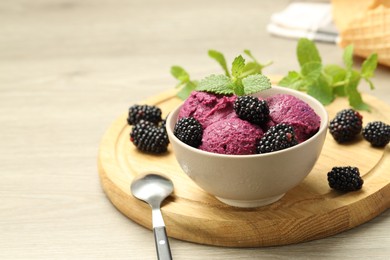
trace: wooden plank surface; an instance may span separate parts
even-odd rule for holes
[[[372,219],[390,207],[390,151],[388,147],[381,149],[371,147],[369,143],[361,138],[355,142],[345,145],[339,144],[328,134],[320,157],[314,168],[301,184],[289,192],[279,201],[270,205],[253,209],[243,209],[227,206],[197,187],[179,166],[171,149],[163,155],[153,155],[140,152],[129,140],[130,127],[126,120],[128,115],[124,114],[111,125],[102,140],[98,160],[101,182],[108,197],[117,208],[132,220],[151,229],[151,211],[148,205],[132,197],[129,188],[132,180],[138,175],[150,172],[159,172],[171,178],[175,187],[174,193],[162,208],[167,225],[168,235],[183,240],[204,244],[235,247],[253,247],[292,244],[327,237],[355,227]],[[330,189],[327,183],[327,173],[334,166],[351,166],[358,167],[365,182],[362,190],[356,192],[346,193],[337,192]],[[390,107],[374,97],[364,96],[369,103],[374,105],[371,113],[361,112],[366,123],[377,120],[390,121]],[[158,105],[166,115],[182,101],[175,96],[174,91],[169,91],[138,104]],[[348,107],[347,100],[340,99],[327,107],[331,119],[341,109]]]

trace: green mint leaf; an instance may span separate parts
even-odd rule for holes
[[[246,49],[245,48],[244,53],[251,58],[254,62],[259,64],[255,58],[252,54],[250,50]]]
[[[232,85],[233,87],[234,94],[238,96],[241,96],[245,94],[244,87],[242,82],[240,79],[238,80]]]
[[[235,78],[239,78],[243,71],[245,66],[245,60],[240,54],[239,56],[235,58],[232,64],[232,76]]]
[[[268,62],[264,64],[259,63],[256,59],[252,54],[250,50],[245,49],[244,52],[246,55],[250,57],[253,61],[249,62],[245,65],[245,67],[241,76],[243,78],[249,75],[255,74],[262,73],[262,69],[272,64],[272,62]]]
[[[265,76],[261,74],[254,74],[242,79],[242,84],[244,88],[244,94],[249,95],[266,89],[271,88],[272,84],[268,77]]]
[[[321,58],[319,54],[318,50],[314,42],[306,38],[302,38],[298,41],[297,50],[297,56],[299,63],[301,67],[305,64],[309,62],[317,62],[321,63]]]
[[[209,50],[208,53],[209,57],[213,58],[215,60],[220,64],[224,71],[226,76],[230,77],[230,74],[228,69],[227,66],[226,60],[223,54],[222,53],[215,50]]]
[[[184,100],[189,97],[192,91],[196,89],[197,84],[196,80],[195,82],[190,81],[188,82],[187,82],[183,88],[176,94],[180,99]]]
[[[290,82],[294,82],[299,79],[301,78],[301,77],[300,73],[299,73],[295,71],[289,71],[287,76],[286,76],[280,80],[279,85],[282,86],[288,86]]]
[[[374,75],[375,69],[377,68],[377,64],[378,56],[375,52],[374,54],[372,54],[363,62],[361,70],[361,76],[369,85],[371,90],[373,90],[375,88],[373,82],[369,79],[372,78]]]
[[[346,76],[346,82],[347,82],[345,86],[346,92],[348,94],[353,91],[357,90],[358,86],[359,83],[361,78],[360,73],[355,70],[349,70],[351,71],[347,71]]]
[[[345,86],[336,86],[338,87],[334,87],[333,90],[333,91],[336,96],[345,97],[347,96],[346,89],[345,91]]]
[[[224,89],[219,89],[213,92],[216,94],[226,95],[230,95],[234,94],[234,83],[230,82]]]
[[[299,72],[294,71],[290,71],[287,76],[286,76],[279,81],[278,85],[281,86],[286,87],[297,90],[303,90],[305,87],[306,83],[302,78],[302,77]]]
[[[188,82],[190,78],[189,74],[181,67],[179,66],[172,66],[170,71],[173,77],[177,79],[183,83],[186,82]]]
[[[364,78],[364,79],[369,85],[371,90],[375,89],[373,82],[368,78]]]
[[[348,45],[344,50],[343,56],[343,60],[345,65],[348,70],[352,69],[353,63],[353,49],[354,49],[353,45]]]
[[[358,110],[364,110],[368,111],[370,110],[369,106],[365,103],[363,101],[361,95],[358,90],[358,86],[361,78],[361,76],[359,72],[354,70],[351,70],[349,74],[348,72],[347,79],[348,77],[348,83],[345,88],[346,94],[347,94],[350,106]]]
[[[370,106],[363,101],[360,93],[356,90],[352,91],[351,90],[348,94],[348,98],[350,106],[358,110],[370,111]]]
[[[307,93],[315,98],[320,101],[323,105],[327,105],[334,101],[334,97],[333,90],[326,78],[325,76],[321,75],[318,79],[317,81],[313,82],[309,85],[308,84]]]
[[[347,83],[346,79],[347,73],[347,71],[343,68],[337,65],[326,65],[323,70],[323,74],[328,80],[333,88],[333,91],[336,96],[346,96],[345,87]]]
[[[254,62],[250,62],[246,63],[241,75],[241,77],[259,73],[260,75],[262,72],[263,66],[261,64]]]
[[[377,66],[377,62],[378,56],[375,52],[375,54],[372,54],[363,62],[361,70],[361,76],[366,79],[368,79],[374,76],[374,72]],[[372,88],[373,90],[373,87]]]
[[[358,90],[357,89],[357,87],[360,81],[360,75],[353,70],[349,70],[347,71],[346,72],[345,79],[343,82],[339,82],[336,84],[340,85],[334,89],[338,89],[337,90],[336,94],[340,95],[347,97],[349,93],[350,92],[354,89]]]
[[[303,65],[301,71],[301,73],[304,79],[310,83],[310,82],[314,82],[318,79],[321,74],[322,70],[322,65],[321,63],[316,61],[311,61],[313,62],[308,62]]]
[[[330,77],[331,82],[331,86],[332,85],[336,84],[345,80],[346,74],[346,70],[343,68],[337,65],[328,65],[324,67],[324,70],[323,70],[326,75]]]
[[[201,80],[196,88],[196,90],[201,91],[205,91],[214,93],[219,94],[234,94],[233,87],[232,83],[233,84],[231,79],[225,75],[211,75]]]

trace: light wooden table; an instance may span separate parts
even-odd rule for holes
[[[274,64],[263,72],[270,75],[285,75],[289,69],[297,69],[295,54],[296,41],[271,37],[264,29],[271,14],[284,8],[289,1],[209,1],[205,0],[189,1],[170,0],[164,1],[87,0],[83,1],[71,0],[5,0],[0,2],[0,253],[0,259],[156,259],[152,232],[128,219],[113,207],[100,186],[97,170],[97,151],[101,137],[113,120],[138,101],[172,88],[176,83],[169,73],[171,64],[183,65],[195,79],[220,70],[218,65],[207,57],[207,49],[216,49],[225,53],[229,60],[248,47],[261,61],[273,60]],[[390,211],[388,210],[373,220],[354,229],[328,238],[301,244],[277,247],[245,249],[212,247],[170,239],[174,259],[352,259],[388,259],[390,255]],[[379,67],[374,80],[377,89],[371,93],[390,103],[390,94],[388,90],[389,68]],[[326,63],[341,63],[341,51],[336,45],[318,44]],[[370,91],[364,84],[361,90]]]

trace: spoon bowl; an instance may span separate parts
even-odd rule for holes
[[[173,191],[173,185],[172,181],[165,177],[160,175],[151,173],[152,174],[147,174],[140,177],[134,180],[131,185],[131,191],[133,195],[138,199],[150,204],[153,209],[153,206],[159,207],[162,201],[170,195]]]
[[[171,180],[161,175],[153,173],[150,173],[134,179],[130,187],[130,189],[134,197],[145,202],[149,204],[152,209],[152,218],[153,230],[158,258],[162,260],[167,258],[167,260],[172,259],[168,238],[166,232],[165,225],[160,208],[163,201],[172,193],[174,188],[173,184]]]

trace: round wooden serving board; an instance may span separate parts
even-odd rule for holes
[[[257,247],[297,243],[327,237],[355,227],[368,221],[390,207],[390,152],[389,145],[380,149],[371,147],[369,143],[362,139],[347,145],[340,145],[328,134],[320,157],[314,168],[301,184],[290,191],[280,200],[268,206],[246,209],[227,206],[197,187],[180,168],[171,149],[164,155],[150,155],[137,151],[129,140],[130,127],[126,123],[127,113],[123,113],[109,128],[101,142],[98,158],[98,165],[102,186],[109,199],[120,211],[134,221],[151,230],[151,210],[148,205],[134,198],[130,192],[130,184],[137,175],[150,172],[161,173],[171,178],[175,187],[174,193],[162,204],[162,211],[167,228],[167,232],[170,237],[202,244],[233,247]],[[347,193],[336,192],[328,187],[327,172],[334,166],[347,166],[349,165],[358,167],[364,180],[363,190]],[[362,112],[364,125],[370,121],[379,120],[390,123],[390,106],[371,96],[365,95],[363,99],[373,107],[371,113]],[[165,116],[181,102],[172,90],[138,103],[156,105],[161,108]],[[347,101],[340,98],[327,107],[331,119],[340,110],[348,107]]]

